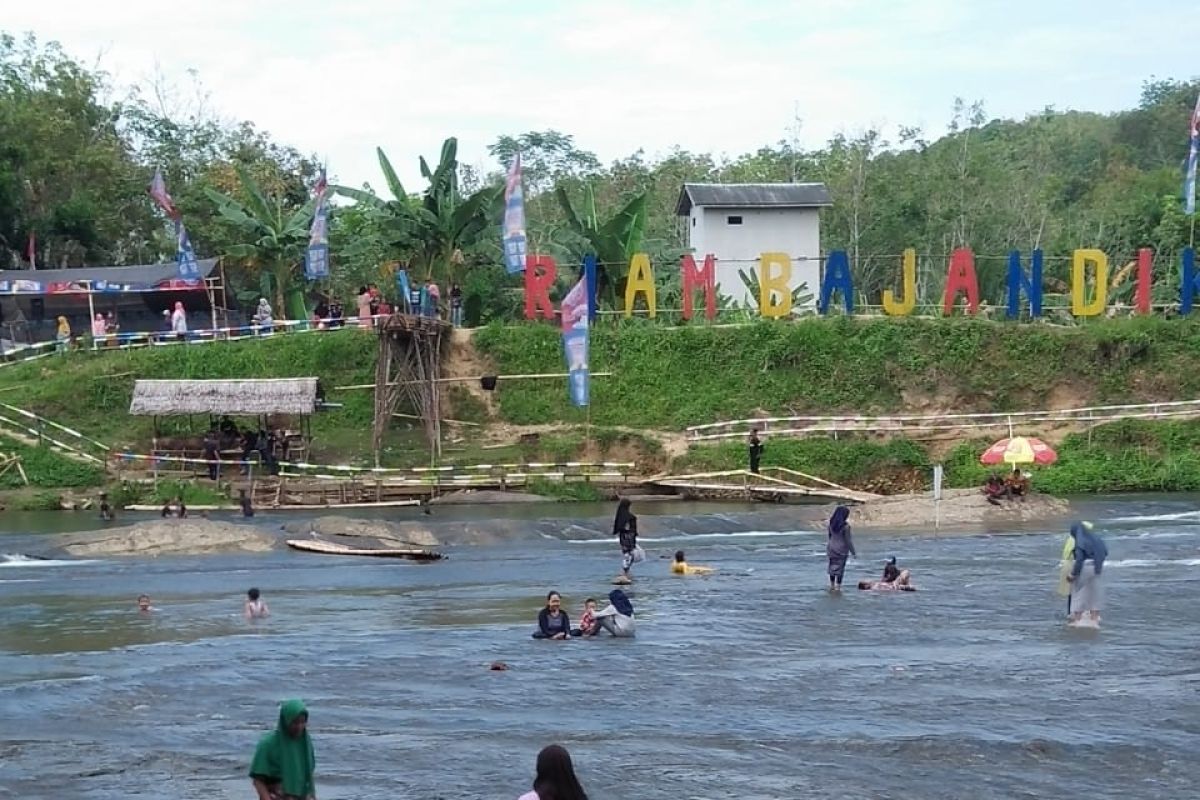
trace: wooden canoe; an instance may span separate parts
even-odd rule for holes
[[[355,548],[340,544],[313,539],[290,539],[285,542],[291,548],[303,551],[332,555],[396,558],[425,561],[439,560],[443,557],[440,553],[429,550],[414,548]]]

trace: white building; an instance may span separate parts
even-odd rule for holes
[[[768,252],[785,253],[792,258],[792,289],[805,283],[812,298],[800,310],[815,310],[821,275],[820,208],[832,205],[829,193],[824,183],[702,184],[683,184],[676,213],[687,220],[688,245],[699,265],[706,254],[713,254],[717,258],[716,281],[719,292],[730,297],[740,305],[757,308],[758,298],[751,295],[738,271],[751,278],[755,275],[760,255]]]

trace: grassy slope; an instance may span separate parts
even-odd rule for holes
[[[1200,373],[1191,367],[1200,349],[1200,321],[1153,318],[1101,321],[1077,327],[1007,324],[967,319],[858,320],[835,318],[806,320],[792,324],[763,323],[742,327],[690,327],[666,329],[637,321],[593,331],[591,367],[595,371],[616,373],[592,382],[592,422],[678,429],[693,424],[746,417],[758,410],[776,413],[894,412],[927,406],[953,410],[1004,411],[1047,407],[1056,391],[1082,402],[1154,400],[1200,397]],[[485,328],[475,333],[476,347],[505,373],[562,371],[560,334],[549,325],[530,325]],[[501,411],[508,420],[524,424],[579,419],[579,412],[569,406],[565,390],[547,391],[544,382],[510,382],[496,392]]]
[[[807,320],[800,323],[666,329],[639,322],[597,329],[593,338],[593,369],[617,374],[594,380],[592,416],[596,438],[615,437],[608,424],[679,431],[685,425],[747,416],[757,411],[826,413],[852,411],[1013,410],[1076,403],[1200,398],[1200,372],[1191,367],[1200,348],[1200,321],[1152,319],[1101,321],[1073,328],[1002,324],[973,320]],[[335,392],[332,387],[373,382],[375,339],[359,330],[337,333],[276,338],[260,341],[96,354],[87,351],[0,369],[0,400],[36,411],[116,446],[146,449],[152,421],[126,414],[134,379],[318,376],[342,408],[320,414],[314,420],[317,459],[362,464],[368,460],[373,395],[371,391]],[[1200,489],[1200,422],[1129,423],[1106,426],[1062,442],[1060,465],[1038,473],[1041,487],[1059,492],[1134,489]],[[921,445],[903,440],[883,442],[845,439],[771,442],[763,460],[809,471],[837,481],[868,487],[918,485],[926,479],[930,457]],[[547,324],[484,328],[474,333],[477,351],[500,374],[562,371],[560,334]],[[554,382],[502,382],[495,396],[502,420],[518,424],[583,423],[583,413],[569,405],[564,385]],[[479,452],[468,428],[463,441],[447,444],[448,461],[567,458],[580,453],[580,431],[543,436],[538,445]],[[676,468],[729,468],[743,465],[741,442],[692,449]],[[974,461],[983,441],[963,443],[944,459],[951,485],[970,485],[984,473]],[[425,458],[419,434],[401,428],[391,435],[387,463],[419,463]],[[483,420],[487,410],[466,391],[452,387],[452,417]],[[64,485],[51,469],[40,485]]]

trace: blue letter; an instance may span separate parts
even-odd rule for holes
[[[1040,248],[1032,251],[1032,261],[1030,274],[1027,278],[1022,268],[1019,250],[1010,251],[1008,265],[1007,298],[1007,315],[1011,320],[1020,316],[1020,294],[1023,289],[1028,298],[1031,318],[1036,319],[1041,315],[1042,291],[1043,252]]]
[[[1181,270],[1182,274],[1181,289],[1180,314],[1185,315],[1189,314],[1191,310],[1195,293],[1200,289],[1200,281],[1195,269],[1194,251],[1192,247],[1186,247],[1181,252]]]
[[[848,257],[846,252],[842,250],[835,250],[828,253],[820,294],[818,308],[820,314],[825,315],[828,310],[834,290],[842,292],[846,314],[853,314],[853,286]]]
[[[589,324],[594,325],[596,321],[598,308],[597,297],[597,258],[595,254],[589,254],[585,256],[583,267],[588,299]]]

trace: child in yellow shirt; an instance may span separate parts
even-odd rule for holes
[[[683,575],[708,575],[716,571],[712,568],[703,566],[693,566],[686,563],[684,551],[680,550],[675,552],[674,556],[674,560],[671,566],[671,573]]]

